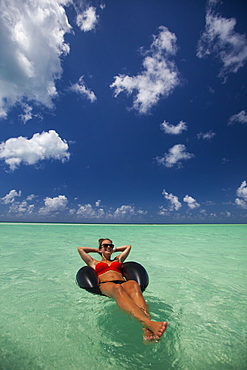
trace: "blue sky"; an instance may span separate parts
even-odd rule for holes
[[[247,5],[245,0],[226,1],[142,0],[76,1],[55,0],[1,0],[0,39],[1,46],[0,65],[0,114],[1,122],[0,165],[1,180],[0,195],[0,221],[144,223],[247,223],[247,178],[246,165],[247,109],[246,98],[247,46],[246,25]]]

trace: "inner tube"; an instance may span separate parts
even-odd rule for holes
[[[126,280],[134,280],[138,283],[143,293],[149,283],[149,278],[147,272],[144,267],[140,264],[136,262],[126,262],[122,264],[122,273]],[[99,288],[98,279],[97,275],[94,269],[88,266],[85,266],[78,270],[76,277],[76,282],[79,287],[86,290],[91,293],[103,295],[102,294]]]

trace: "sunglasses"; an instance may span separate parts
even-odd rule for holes
[[[102,244],[101,246],[104,248],[111,247],[109,248],[114,248],[114,244]]]

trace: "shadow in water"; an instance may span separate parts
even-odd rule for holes
[[[4,369],[19,370],[29,369],[42,370],[43,366],[39,364],[36,358],[31,354],[29,349],[28,349],[21,343],[15,338],[11,338],[10,336],[5,334],[1,336],[0,347],[0,369]]]
[[[171,369],[179,369],[180,355],[178,327],[174,321],[174,313],[172,307],[155,297],[148,295],[147,300],[153,320],[158,321],[168,321],[169,325],[167,330],[160,341],[157,343],[148,343],[143,340],[143,332],[141,323],[120,310],[114,301],[107,298],[102,298],[105,300],[102,304],[104,308],[98,317],[98,326],[101,333],[101,344],[100,346],[106,367],[110,369],[114,366],[119,369]]]

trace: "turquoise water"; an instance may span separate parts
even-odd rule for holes
[[[0,368],[6,370],[25,370],[120,369],[206,369],[246,369],[247,365],[246,259],[247,225],[79,225],[57,224],[9,224],[1,223],[0,227],[1,265]],[[118,309],[114,301],[106,297],[93,295],[79,288],[75,283],[75,273],[84,264],[77,253],[77,246],[97,246],[97,239],[101,237],[112,238],[115,245],[132,244],[133,248],[128,259],[141,263],[149,273],[150,283],[144,294],[154,320],[168,320],[169,326],[161,342],[147,345],[143,343],[141,324],[130,318]]]

